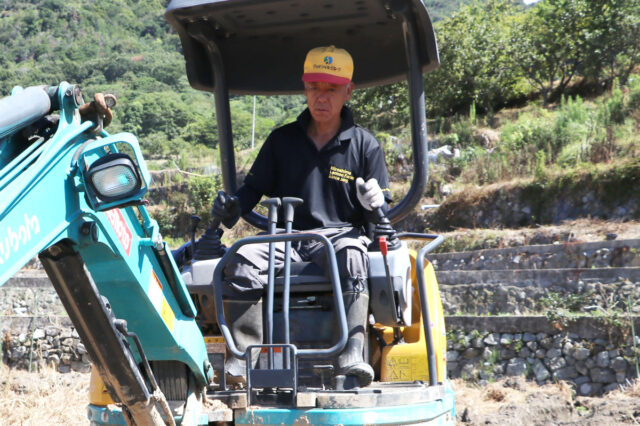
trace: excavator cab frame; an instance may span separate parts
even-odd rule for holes
[[[190,83],[195,89],[214,92],[222,177],[225,191],[230,194],[238,190],[229,102],[229,95],[277,95],[302,93],[302,64],[309,48],[333,44],[350,52],[356,64],[353,79],[357,89],[403,81],[408,81],[414,171],[410,188],[404,198],[390,209],[387,216],[391,223],[398,222],[412,211],[422,197],[428,178],[428,149],[423,74],[439,67],[438,48],[429,15],[422,0],[360,0],[345,2],[334,0],[311,1],[297,0],[172,0],[164,15],[180,37]],[[361,424],[367,422],[361,411],[367,407],[370,415],[398,425],[415,421],[446,425],[453,417],[453,395],[446,379],[444,323],[435,273],[424,256],[442,242],[442,236],[401,232],[393,238],[426,240],[427,244],[417,253],[410,253],[413,287],[414,321],[402,328],[397,312],[388,315],[387,323],[395,326],[377,328],[381,357],[386,360],[378,373],[382,381],[392,382],[393,391],[388,388],[389,383],[376,382],[376,388],[345,392],[337,385],[322,395],[310,391],[297,393],[297,375],[288,381],[279,380],[290,373],[285,369],[273,369],[272,350],[278,345],[284,354],[291,349],[293,364],[315,351],[289,347],[289,294],[306,288],[322,289],[322,281],[302,274],[293,278],[287,260],[279,278],[275,277],[271,261],[268,274],[266,319],[269,338],[265,345],[259,345],[269,356],[267,371],[254,371],[247,362],[246,414],[235,414],[237,424],[259,422],[288,424],[305,419],[311,423]],[[191,291],[217,307],[217,321],[230,353],[238,357],[251,358],[251,351],[239,351],[224,319],[221,290],[224,267],[241,244],[287,242],[311,237],[290,233],[250,237],[236,242],[215,265],[195,262],[182,271]],[[388,272],[377,288],[370,277],[372,292],[386,295],[384,303],[374,297],[370,308],[384,314],[397,309],[388,306],[394,291]],[[334,319],[341,325],[339,334],[329,352],[339,351],[345,343],[344,311],[338,286],[333,282],[335,306]],[[284,343],[275,345],[270,335],[274,320],[274,291],[281,292],[282,316]],[[252,225],[275,234],[274,217],[266,218],[254,211],[243,217]],[[325,271],[324,290],[331,287],[335,271]],[[214,275],[213,288],[206,282],[198,284],[196,276],[209,276]],[[413,388],[407,381],[423,380],[429,383]],[[293,388],[291,392],[277,393],[278,386]],[[396,368],[402,362],[421,365]],[[285,394],[292,398],[283,403],[278,397]],[[414,345],[397,345],[405,338]],[[405,397],[412,393],[421,396],[414,400]],[[252,384],[263,389],[254,394]],[[219,398],[226,389],[223,381]],[[328,401],[341,401],[332,407]],[[417,417],[406,415],[407,409]]]
[[[232,193],[237,189],[235,159],[229,102],[229,94],[266,95],[302,93],[302,66],[307,51],[313,47],[332,44],[345,49],[352,55],[355,65],[353,80],[356,89],[408,80],[414,170],[411,187],[405,197],[388,212],[389,219],[395,223],[410,213],[422,197],[428,178],[428,149],[423,74],[440,66],[436,39],[426,7],[421,0],[358,0],[346,2],[338,0],[265,0],[255,1],[233,0],[213,1],[173,0],[168,5],[165,17],[180,36],[190,84],[196,89],[215,92],[215,101],[222,174],[225,191]],[[266,218],[253,211],[244,219],[263,230],[267,227]]]

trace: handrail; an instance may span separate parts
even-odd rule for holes
[[[444,236],[437,236],[436,238],[420,250],[416,258],[416,274],[418,279],[418,283],[420,298],[421,310],[423,314],[423,326],[426,340],[429,376],[429,385],[434,387],[437,383],[437,377],[435,353],[434,343],[434,339],[431,327],[431,315],[428,304],[426,284],[424,278],[424,274],[420,272],[424,271],[424,263],[425,255],[433,250],[444,241]]]
[[[305,233],[287,233],[252,236],[241,239],[232,245],[218,263],[214,271],[214,292],[218,323],[230,351],[237,357],[246,360],[246,353],[241,352],[237,347],[225,318],[221,287],[223,279],[223,273],[225,266],[231,262],[233,257],[242,246],[251,244],[270,243],[293,241],[315,240],[321,242],[326,248],[326,255],[329,266],[329,276],[333,289],[334,302],[340,326],[340,334],[338,342],[329,348],[315,349],[298,349],[297,353],[301,358],[322,357],[328,357],[339,354],[347,344],[347,321],[340,283],[335,251],[329,239],[323,235],[310,232]]]
[[[434,337],[431,328],[431,315],[427,298],[427,290],[423,272],[425,256],[444,242],[444,236],[432,234],[408,233],[401,233],[396,236],[401,239],[428,239],[432,240],[417,253],[416,260],[416,275],[418,282],[418,286],[423,324],[423,329],[425,335],[429,377],[429,385],[433,386],[437,385],[437,375],[435,354],[434,341]]]
[[[423,196],[428,179],[428,170],[429,162],[425,100],[423,80],[417,44],[417,31],[415,22],[412,18],[409,6],[403,2],[391,2],[394,12],[402,17],[405,46],[405,52],[409,66],[408,79],[411,119],[412,142],[414,165],[413,177],[410,189],[403,199],[388,212],[388,217],[391,223],[396,223],[408,215],[418,203]]]

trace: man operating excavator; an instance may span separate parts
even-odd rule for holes
[[[382,207],[384,211],[391,200],[383,152],[379,143],[368,131],[354,124],[352,113],[345,105],[352,95],[353,59],[347,51],[331,46],[311,49],[306,56],[302,78],[308,108],[299,115],[296,121],[274,130],[264,143],[241,188],[233,196],[220,192],[214,203],[212,214],[228,227],[234,226],[240,216],[250,212],[263,195],[271,197],[299,197],[305,202],[297,208],[293,229],[318,232],[329,238],[335,248],[347,319],[349,341],[337,360],[338,373],[355,378],[361,387],[369,385],[374,377],[373,368],[362,358],[368,318],[368,258],[366,253],[369,242],[365,230],[367,223],[375,223],[374,209]],[[268,243],[242,246],[224,272],[223,293],[226,317],[239,350],[246,350],[248,345],[262,343],[262,310],[260,302],[266,283],[264,272],[268,269]],[[325,263],[324,247],[314,240],[292,247],[291,261],[311,261],[321,266]],[[229,380],[240,377],[245,373],[244,361],[230,356],[225,367]],[[281,267],[284,261],[284,242],[276,245],[276,267]]]

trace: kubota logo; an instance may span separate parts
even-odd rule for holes
[[[324,59],[324,63],[328,65],[332,64],[333,60],[334,59],[330,56],[325,56]]]
[[[25,213],[24,218],[24,223],[19,225],[15,230],[11,227],[7,227],[6,230],[0,230],[0,265],[7,261],[13,252],[17,252],[21,246],[23,246],[30,241],[33,235],[37,235],[40,231],[40,227],[38,217],[34,215],[32,217]]]

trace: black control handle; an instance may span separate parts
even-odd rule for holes
[[[192,215],[191,218],[191,226],[192,224],[191,233],[191,242],[195,247],[195,234],[198,226],[201,220],[201,218],[197,215]]]

